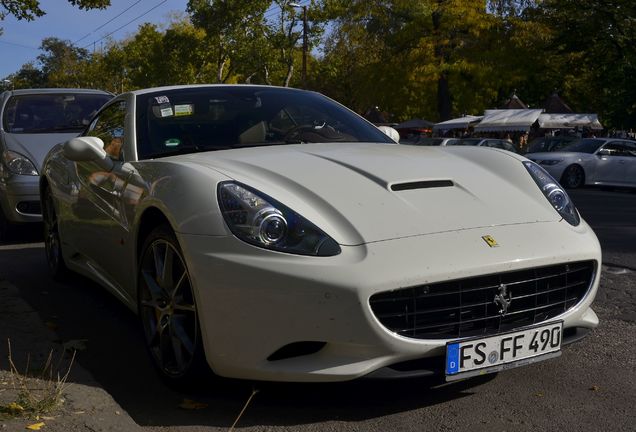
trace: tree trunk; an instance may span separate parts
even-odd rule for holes
[[[437,87],[437,103],[438,113],[441,121],[449,120],[451,117],[451,113],[452,109],[451,104],[451,98],[447,74],[443,71],[438,78]]]

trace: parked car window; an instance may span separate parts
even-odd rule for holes
[[[563,147],[560,151],[565,152],[572,152],[587,153],[591,154],[595,153],[598,149],[605,141],[601,139],[580,139],[567,146]]]
[[[578,140],[578,138],[571,136],[560,136],[556,137],[539,137],[534,139],[530,144],[527,153],[548,152],[554,151],[558,151],[564,147],[572,143],[576,140]]]
[[[18,95],[10,97],[7,103],[2,121],[4,130],[10,133],[42,133],[83,131],[89,123],[94,114],[111,98],[105,94],[74,94],[70,93],[58,94],[47,94]]]
[[[100,138],[104,143],[104,149],[110,157],[116,160],[122,160],[122,150],[124,142],[124,131],[126,107],[125,101],[119,101],[105,108],[92,123],[86,135]]]
[[[245,86],[240,87],[192,88],[167,90],[137,96],[137,151],[140,159],[153,158],[175,154],[253,146],[325,142],[370,142],[393,143],[383,132],[340,105],[317,93],[305,93],[290,89]]]
[[[633,144],[628,142],[622,141],[613,141],[606,144],[602,149],[608,151],[608,156],[636,157],[636,143]]]
[[[478,145],[482,140],[482,138],[468,138],[464,139],[461,139],[454,142],[448,142],[447,145]]]

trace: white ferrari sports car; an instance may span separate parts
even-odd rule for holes
[[[45,249],[51,273],[58,278],[68,269],[97,281],[138,314],[150,355],[159,372],[172,383],[192,380],[209,369],[220,376],[261,380],[296,381],[341,381],[364,377],[397,377],[439,374],[451,380],[493,372],[558,356],[565,345],[583,337],[599,323],[591,307],[599,282],[601,258],[598,240],[558,183],[536,164],[510,152],[466,146],[424,147],[398,145],[356,113],[317,93],[286,88],[240,85],[208,85],[155,88],[120,94],[102,108],[82,135],[54,148],[46,158],[40,184],[45,224]]]

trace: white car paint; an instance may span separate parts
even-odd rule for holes
[[[551,206],[524,167],[524,157],[498,150],[469,147],[417,147],[385,143],[311,143],[232,149],[139,160],[134,110],[140,95],[159,95],[174,88],[144,90],[118,96],[107,107],[126,101],[123,160],[116,160],[110,173],[92,162],[74,162],[66,158],[62,147],[55,148],[46,159],[42,184],[51,190],[58,221],[62,255],[68,267],[99,282],[136,312],[140,234],[148,211],[160,211],[174,230],[184,257],[194,292],[207,363],[217,375],[236,378],[289,381],[341,381],[357,378],[404,361],[443,356],[447,339],[420,339],[398,335],[383,325],[370,308],[371,295],[445,281],[581,261],[593,261],[595,269],[586,293],[577,304],[552,319],[563,320],[565,329],[593,329],[599,322],[591,307],[598,286],[601,260],[599,241],[585,221],[570,226]],[[280,252],[249,244],[234,235],[224,219],[217,199],[217,185],[227,181],[239,182],[269,196],[306,218],[337,242],[342,252],[334,256],[320,257]],[[304,341],[324,342],[324,347],[315,353],[273,361],[267,359],[283,346]],[[437,186],[394,191],[396,185],[417,182]],[[494,236],[500,247],[489,247],[482,236]]]

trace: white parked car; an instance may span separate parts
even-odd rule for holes
[[[524,156],[539,164],[564,186],[568,188],[576,188],[585,185],[600,185],[636,187],[636,141],[611,138],[586,138],[577,141],[557,151],[541,153],[529,153]]]
[[[582,338],[599,323],[591,307],[599,282],[601,258],[598,240],[565,193],[537,164],[505,151],[464,146],[439,148],[398,145],[361,117],[320,94],[293,89],[243,85],[239,86],[183,86],[142,90],[119,95],[100,111],[84,135],[55,148],[46,159],[41,181],[48,265],[55,276],[62,276],[66,268],[95,279],[139,315],[151,356],[160,373],[171,382],[191,381],[210,367],[217,375],[247,379],[293,381],[343,381],[365,376],[444,375],[450,380],[491,372],[558,356],[564,345]]]

